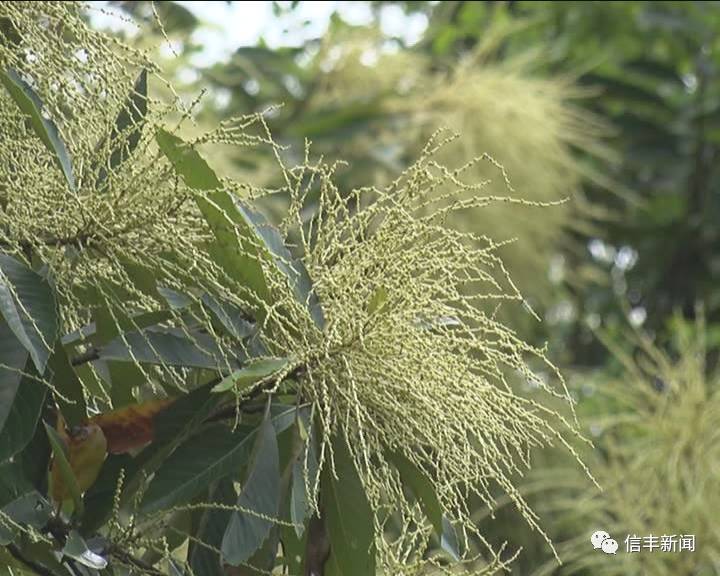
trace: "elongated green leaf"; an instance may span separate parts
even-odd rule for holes
[[[67,447],[54,428],[43,422],[52,449],[53,457],[59,468],[64,483],[68,488],[75,505],[75,515],[82,516],[84,509],[84,505],[81,492],[76,478],[68,459],[68,452]]]
[[[297,537],[301,538],[305,530],[305,523],[309,516],[309,506],[307,498],[303,467],[304,465],[302,460],[298,459],[293,465],[292,483],[291,487],[290,506],[290,517],[294,527]]]
[[[28,352],[10,329],[6,322],[0,322],[0,433],[3,429],[11,412],[22,376],[22,372],[27,362]]]
[[[61,169],[71,190],[75,190],[75,183],[71,159],[68,151],[60,136],[59,131],[54,122],[43,114],[44,105],[32,87],[13,70],[0,71],[0,79],[10,95],[22,112],[27,115],[36,134],[45,145]]]
[[[442,509],[430,479],[410,461],[399,453],[396,452],[389,454],[388,458],[398,471],[404,484],[409,487],[420,503],[426,515],[439,537],[443,535],[443,522]]]
[[[345,438],[334,438],[333,453],[337,478],[334,478],[328,466],[324,466],[321,490],[328,536],[330,540],[331,550],[326,567],[326,576],[365,576],[375,573],[375,552],[373,515],[364,490],[348,449]]]
[[[58,335],[58,324],[55,298],[52,288],[45,278],[13,258],[5,254],[0,254],[0,312],[10,328],[18,339],[28,351],[39,373],[43,374],[47,362]]]
[[[237,502],[238,507],[248,512],[234,511],[224,534],[221,547],[223,558],[230,565],[237,566],[248,561],[263,544],[273,527],[273,522],[267,518],[277,518],[279,513],[280,495],[280,483],[279,454],[276,433],[271,421],[269,409],[258,430],[252,458],[249,464],[249,472]]]
[[[300,260],[294,259],[284,242],[278,230],[274,227],[258,212],[253,210],[247,206],[237,203],[236,208],[255,235],[262,241],[265,252],[271,257],[275,264],[286,276],[297,300],[307,306],[311,316],[318,327],[322,329],[325,323],[323,311],[318,298],[313,290],[312,281],[304,265]]]
[[[222,185],[219,179],[207,163],[195,149],[188,145],[179,137],[160,128],[155,136],[161,150],[170,161],[188,186],[197,190],[212,190],[220,188]]]
[[[310,424],[308,411],[300,414],[296,421],[298,428],[299,439],[303,444],[299,455],[293,463],[292,482],[290,489],[290,518],[293,524],[298,539],[302,538],[305,528],[305,524],[310,516],[310,507],[307,499],[305,475],[307,472],[309,485],[314,486],[318,478],[319,468],[313,432],[313,428]]]
[[[224,392],[231,389],[239,392],[264,379],[268,378],[286,368],[290,361],[288,358],[262,358],[264,359],[251,360],[242,368],[224,379],[217,385],[213,388],[213,392]]]
[[[162,285],[158,285],[157,288],[158,293],[163,297],[172,310],[177,310],[185,308],[191,305],[193,301],[190,297],[182,293]]]
[[[68,400],[59,397],[56,399],[59,405],[66,422],[69,427],[78,425],[86,419],[87,415],[86,405],[81,382],[70,363],[63,345],[57,343],[49,362],[49,366],[52,372],[51,384]]]
[[[220,550],[225,530],[230,520],[231,510],[220,509],[208,509],[203,511],[195,537],[189,544],[188,557],[188,562],[194,573],[206,576],[225,576],[225,572],[221,564],[220,555],[213,550]],[[210,493],[210,502],[226,506],[232,506],[236,504],[237,496],[231,478],[224,478],[213,487]],[[197,544],[198,541],[206,545]]]
[[[116,169],[131,155],[139,143],[147,110],[147,81],[148,77],[147,70],[142,70],[135,82],[131,92],[118,115],[110,136],[110,146],[111,152],[107,167],[101,167],[95,187],[100,190],[107,177],[108,172]]]
[[[38,422],[47,391],[44,385],[32,378],[32,365],[28,360],[29,355],[5,322],[0,321],[0,390],[0,462],[7,460],[22,450],[31,440]]]
[[[206,220],[214,232],[215,242],[208,248],[213,257],[229,276],[250,290],[259,299],[253,310],[255,317],[262,321],[266,312],[260,301],[270,302],[270,295],[261,261],[262,257],[257,240],[253,238],[252,233],[236,208],[234,200],[229,193],[221,191],[210,194],[207,198],[197,197],[196,201]]]
[[[122,361],[129,362],[135,360],[140,363],[185,367],[216,369],[238,368],[240,359],[222,351],[214,340],[206,334],[193,334],[191,339],[181,331],[169,329],[147,329],[140,331],[133,331],[115,339],[100,349],[100,358],[106,360]]]
[[[122,497],[124,502],[128,502],[135,494],[146,478],[155,473],[161,465],[165,464],[168,457],[177,447],[182,445],[203,423],[216,409],[222,400],[223,396],[211,393],[211,385],[205,385],[179,398],[167,408],[159,413],[153,420],[155,436],[154,441],[137,456],[132,461],[133,465],[128,471]]]
[[[254,330],[254,324],[246,319],[242,311],[232,304],[228,302],[224,302],[205,292],[202,297],[203,304],[207,306],[218,320],[222,324],[229,334],[239,340],[246,338],[252,334]]]
[[[270,225],[260,213],[241,203],[228,192],[216,189],[221,188],[221,181],[199,153],[176,136],[161,129],[157,135],[157,143],[189,187],[202,191],[213,191],[204,196],[198,196],[195,200],[215,235],[216,243],[211,249],[214,257],[229,275],[252,290],[260,299],[269,302],[270,297],[260,258],[270,259],[286,276],[297,299],[308,307],[310,314],[319,328],[324,327],[324,315],[318,299],[312,288],[312,282],[302,262],[293,258],[277,229]],[[260,307],[254,311],[260,320],[263,316],[264,308]]]
[[[257,429],[239,428],[234,432],[226,425],[218,424],[209,427],[180,446],[162,463],[145,493],[141,506],[142,512],[149,513],[171,508],[176,505],[188,502],[213,482],[236,473],[249,460],[257,434]],[[277,434],[288,428],[293,422],[295,411],[294,407],[284,409],[271,418]]]

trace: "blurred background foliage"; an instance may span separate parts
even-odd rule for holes
[[[567,375],[579,401],[578,412],[595,445],[586,458],[606,492],[602,494],[556,459],[538,453],[539,473],[526,479],[528,493],[566,564],[558,566],[542,536],[527,531],[512,511],[500,509],[492,522],[486,509],[477,511],[498,541],[525,548],[515,564],[516,574],[720,574],[720,484],[717,363],[720,340],[720,162],[720,2],[385,2],[365,3],[374,17],[360,25],[344,21],[342,9],[332,14],[326,32],[308,37],[291,32],[313,24],[304,20],[302,2],[272,2],[274,15],[299,42],[242,45],[230,57],[197,64],[205,48],[195,32],[207,28],[202,9],[178,3],[110,2],[108,7],[139,24],[142,34],[119,31],[130,42],[156,52],[189,105],[200,89],[206,94],[196,105],[200,125],[263,109],[289,160],[300,159],[307,138],[315,155],[348,162],[338,173],[340,188],[388,182],[416,156],[431,134],[442,127],[461,136],[443,152],[460,165],[487,152],[506,169],[512,189],[493,165],[481,161],[472,176],[492,179],[492,195],[558,205],[508,210],[503,199],[482,210],[470,210],[456,225],[510,244],[502,249],[510,272],[541,323],[514,303],[500,309],[528,336],[549,342],[549,352]],[[586,539],[600,526],[614,534],[697,533],[696,555],[642,554],[621,563],[593,553]],[[211,159],[225,170],[273,185],[272,159],[259,150],[233,153],[219,146]],[[382,24],[389,11],[398,22],[425,22],[422,33],[415,42],[388,33]]]

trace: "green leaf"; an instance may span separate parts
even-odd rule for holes
[[[304,265],[300,260],[294,259],[285,244],[278,230],[265,220],[261,214],[237,202],[236,207],[254,234],[261,240],[265,251],[271,257],[275,264],[286,276],[297,300],[306,306],[318,328],[323,329],[325,321],[323,311],[318,298],[313,289],[312,281]]]
[[[22,450],[32,439],[41,413],[47,391],[47,387],[33,377],[32,364],[28,362],[28,352],[19,342],[6,323],[0,321],[0,402],[0,462],[7,460]],[[27,376],[23,375],[26,370]]]
[[[27,362],[28,352],[16,337],[5,322],[0,322],[0,433],[4,428],[7,420],[10,415],[22,376],[22,372]]]
[[[222,400],[222,396],[211,393],[211,385],[204,385],[178,398],[167,408],[159,413],[154,420],[155,440],[131,461],[133,465],[128,471],[122,497],[124,502],[128,502],[134,495],[147,478],[155,473],[166,461],[168,457],[177,447],[182,445],[203,423],[216,409]]]
[[[302,537],[305,530],[305,524],[310,516],[310,508],[307,498],[305,476],[305,468],[307,464],[307,473],[310,486],[314,485],[318,476],[319,468],[312,426],[310,427],[309,416],[307,412],[298,415],[296,420],[298,440],[303,443],[299,454],[293,463],[292,482],[290,489],[290,518],[293,524],[298,539]]]
[[[58,322],[54,292],[46,279],[15,259],[5,254],[0,254],[0,312],[11,329],[30,354],[39,374],[43,374],[47,362],[58,335]]]
[[[126,476],[135,469],[136,464],[133,458],[127,454],[109,454],[102,466],[99,476],[90,488],[84,493],[83,498],[85,510],[80,528],[83,535],[88,537],[99,530],[109,519],[112,514],[115,496],[121,471],[125,470]]]
[[[249,464],[249,473],[238,499],[237,506],[246,512],[234,511],[224,534],[221,547],[223,558],[228,564],[235,566],[246,563],[261,546],[268,536],[274,524],[269,518],[277,518],[279,513],[280,497],[280,478],[278,445],[275,430],[272,424],[269,409],[259,428],[252,458]]]
[[[96,570],[102,570],[108,566],[107,560],[103,557],[90,550],[87,544],[77,531],[73,530],[68,535],[65,545],[62,550],[63,555],[67,556],[77,561],[83,565]]]
[[[53,121],[43,115],[43,103],[32,87],[13,70],[0,71],[0,79],[10,95],[22,112],[28,115],[32,126],[36,134],[43,142],[61,169],[71,190],[76,190],[71,159],[68,151],[60,136],[58,128]]]
[[[156,140],[161,150],[173,165],[175,169],[189,187],[198,190],[213,190],[221,187],[222,183],[207,163],[194,148],[188,145],[179,137],[160,128],[156,135]]]
[[[196,540],[190,540],[188,555],[188,562],[195,574],[206,576],[225,576],[225,572],[221,564],[220,555],[213,550],[220,550],[226,526],[230,522],[231,510],[219,508],[204,510],[201,516],[198,528],[195,534]],[[218,482],[211,491],[209,501],[220,505],[231,506],[235,505],[237,497],[232,480],[226,477]],[[198,541],[206,545],[197,544]]]
[[[118,115],[110,136],[110,147],[111,151],[107,167],[101,167],[95,187],[100,190],[107,177],[108,172],[116,169],[131,155],[136,148],[140,140],[145,117],[147,113],[147,70],[143,69],[138,77],[131,92]]]
[[[209,308],[213,314],[223,326],[231,336],[239,340],[243,340],[252,334],[254,330],[254,324],[246,319],[244,313],[234,305],[228,302],[222,301],[207,293],[202,295],[202,303]]]
[[[220,349],[215,340],[206,334],[196,333],[191,335],[192,339],[181,330],[171,329],[150,328],[145,330],[130,332],[118,337],[100,349],[100,359],[129,362],[134,360],[142,364],[149,364],[222,370],[239,366],[239,359]]]
[[[82,385],[69,360],[65,348],[58,342],[49,361],[49,367],[52,373],[51,384],[68,400],[58,397],[56,399],[68,427],[79,425],[87,419],[87,410]]]
[[[326,568],[326,576],[365,576],[375,573],[375,554],[373,514],[344,437],[335,437],[333,443],[333,456],[337,478],[333,477],[329,466],[324,466],[322,473],[322,498],[326,523],[331,549]]]
[[[45,422],[43,422],[52,450],[54,460],[59,467],[61,475],[65,484],[68,488],[72,497],[75,507],[74,515],[82,516],[84,509],[84,505],[80,489],[76,478],[68,459],[68,450],[65,443],[55,430]]]
[[[31,482],[27,480],[21,462],[14,461],[0,464],[0,510],[5,517],[22,526],[31,526],[35,528],[41,528],[46,524],[52,512],[52,507],[35,489]],[[0,546],[7,544],[15,539],[17,531],[0,520]]]
[[[429,478],[410,461],[400,453],[394,452],[388,455],[388,459],[396,468],[400,474],[404,485],[408,487],[414,494],[420,503],[426,515],[439,537],[443,535],[443,517],[441,507],[433,486]]]
[[[312,282],[302,262],[293,258],[278,231],[267,222],[261,214],[242,204],[230,193],[218,189],[223,184],[199,153],[176,136],[161,129],[156,136],[159,146],[189,187],[202,191],[214,191],[204,196],[196,196],[196,202],[215,235],[215,243],[211,248],[211,252],[216,260],[230,276],[248,288],[261,300],[271,304],[269,293],[260,258],[270,259],[287,277],[296,298],[307,306],[312,317],[319,328],[324,327],[324,315],[318,299],[312,288]],[[266,310],[259,304],[254,311],[259,320],[263,319]]]
[[[292,482],[290,500],[290,517],[298,538],[301,538],[305,528],[305,523],[309,516],[309,505],[307,500],[307,496],[303,469],[304,464],[301,458],[298,459],[293,465]]]
[[[189,307],[194,301],[187,295],[162,285],[157,285],[157,291],[165,300],[172,310],[180,310]]]
[[[145,513],[151,513],[189,502],[194,497],[213,482],[236,473],[249,459],[257,434],[257,428],[240,427],[234,432],[225,424],[215,424],[208,427],[179,446],[160,466],[147,489],[141,504],[141,510]],[[295,407],[286,407],[271,418],[277,434],[286,429],[294,422]]]
[[[290,361],[288,358],[262,358],[248,361],[244,367],[228,376],[213,388],[213,392],[223,392],[233,389],[237,392],[239,392],[262,380],[267,379],[287,367]]]

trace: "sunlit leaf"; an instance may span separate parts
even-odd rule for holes
[[[224,392],[232,389],[239,392],[264,379],[268,379],[279,372],[286,368],[291,361],[287,358],[263,358],[249,361],[239,370],[234,372],[225,378],[213,388],[213,392]]]

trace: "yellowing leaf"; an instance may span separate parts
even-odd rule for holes
[[[86,425],[74,427],[70,431],[66,430],[63,418],[59,416],[58,425],[58,431],[51,435],[51,443],[54,438],[53,448],[54,456],[50,474],[51,490],[51,497],[57,502],[61,503],[70,498],[77,500],[77,492],[82,493],[92,486],[97,478],[107,453],[107,442],[101,428],[96,424],[90,423]],[[60,452],[55,445],[59,442],[63,443],[59,446]],[[68,473],[67,464],[69,464],[71,474]]]
[[[102,431],[107,441],[107,452],[113,454],[124,453],[149,443],[154,439],[154,419],[157,414],[169,406],[175,400],[167,399],[161,399],[142,403],[130,405],[113,411],[97,415],[90,419],[91,424],[97,425]]]

